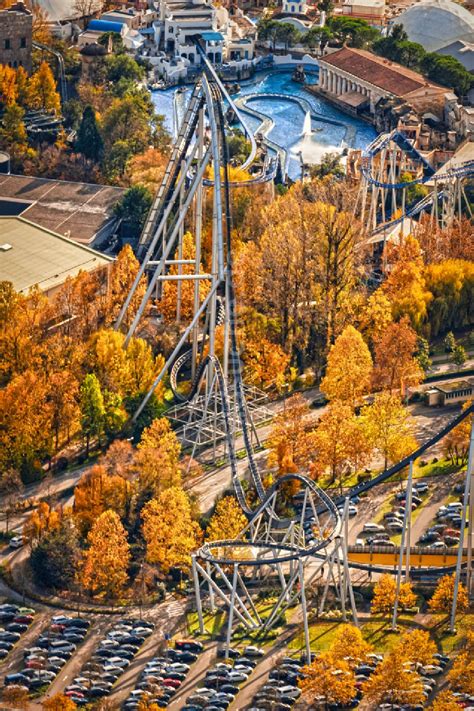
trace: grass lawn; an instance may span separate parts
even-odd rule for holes
[[[456,633],[452,635],[449,631],[449,620],[448,615],[432,615],[427,627],[443,653],[449,654],[455,651],[460,651],[464,645],[466,640],[466,634],[468,629],[474,629],[474,613],[461,613],[457,615],[456,624]]]
[[[223,610],[219,610],[214,613],[206,612],[203,613],[205,633],[204,635],[200,635],[198,617],[197,612],[191,612],[187,613],[186,620],[188,634],[192,636],[200,636],[204,639],[211,639],[220,633],[225,620],[225,614]]]

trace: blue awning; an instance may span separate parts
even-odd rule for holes
[[[202,39],[206,41],[213,41],[220,42],[224,40],[223,36],[220,32],[216,32],[210,31],[208,32],[202,32],[201,35]]]
[[[99,20],[95,19],[90,22],[87,28],[88,30],[99,31],[104,33],[109,32],[113,32],[121,34],[123,27],[124,23],[120,22],[115,22],[103,20]]]

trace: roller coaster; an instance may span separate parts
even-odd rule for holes
[[[181,336],[134,415],[139,417],[156,388],[167,374],[178,403],[189,408],[196,430],[220,426],[224,435],[233,488],[248,523],[235,539],[207,542],[192,557],[192,572],[199,625],[204,632],[203,606],[208,603],[212,611],[218,601],[228,611],[227,642],[229,646],[235,620],[249,631],[274,629],[287,609],[301,602],[307,655],[310,651],[306,590],[315,579],[323,581],[319,611],[325,610],[331,588],[346,620],[348,612],[358,624],[350,567],[366,570],[393,570],[393,556],[387,567],[359,560],[348,549],[348,509],[351,496],[366,492],[405,468],[410,468],[405,521],[396,572],[398,589],[404,566],[410,576],[410,546],[411,484],[414,461],[474,411],[471,406],[408,457],[370,481],[359,485],[342,498],[336,500],[303,473],[286,474],[266,489],[263,484],[252,441],[252,413],[244,387],[237,336],[237,318],[231,238],[231,206],[224,102],[230,99],[198,43],[204,69],[195,86],[161,184],[156,195],[140,241],[141,266],[116,322],[117,330],[127,325],[126,346],[137,329],[151,299],[160,300],[164,281],[176,284],[176,323]],[[456,593],[452,611],[454,620],[459,580],[466,571],[469,587],[472,581],[472,510],[466,552],[464,546],[468,501],[472,509],[474,437],[473,433],[467,471],[460,544],[455,556]],[[212,193],[211,244],[207,244],[209,271],[203,272],[201,265],[204,191]],[[254,603],[254,591],[270,587],[280,590],[264,617]],[[242,434],[250,481],[241,481],[235,443],[237,429]],[[187,320],[182,316],[182,285],[190,280],[193,286],[193,312]],[[184,228],[193,233],[195,253],[192,259],[182,259]],[[186,396],[179,389],[179,375],[183,368],[187,369],[191,386]],[[222,355],[217,356],[216,328],[223,329]],[[247,167],[257,152],[244,121],[240,122],[252,145]],[[144,274],[148,279],[145,294],[137,299],[139,285]],[[288,508],[288,492],[299,489],[292,507]],[[451,568],[440,566],[426,569],[435,574]],[[212,165],[213,179],[207,173]],[[203,281],[207,289],[199,291]],[[233,107],[239,120],[238,107]]]
[[[473,144],[466,144],[466,160],[450,161],[436,172],[426,158],[406,135],[397,129],[389,133],[379,135],[365,150],[362,155],[361,166],[362,177],[359,203],[362,223],[366,226],[368,233],[374,237],[388,234],[398,225],[402,225],[423,214],[429,214],[431,222],[445,227],[450,226],[455,218],[459,218],[464,211],[472,217],[471,207],[465,191],[466,181],[474,177],[474,151]],[[417,199],[410,199],[410,190],[417,186],[422,186],[426,194]]]

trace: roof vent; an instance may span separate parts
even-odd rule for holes
[[[5,252],[6,252],[12,249],[12,245],[7,243],[5,243],[0,245],[0,251]]]

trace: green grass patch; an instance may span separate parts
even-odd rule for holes
[[[204,639],[212,639],[220,633],[225,620],[225,611],[219,610],[214,613],[208,612],[203,612],[204,626],[205,632],[202,636],[200,633],[198,616],[197,612],[191,612],[187,613],[186,619],[188,634],[194,636],[199,636]]]
[[[449,616],[439,614],[430,616],[429,621],[427,626],[432,636],[443,653],[448,654],[461,651],[466,643],[466,636],[468,629],[474,629],[474,613],[459,613],[456,619],[456,633],[452,635],[449,631]]]

